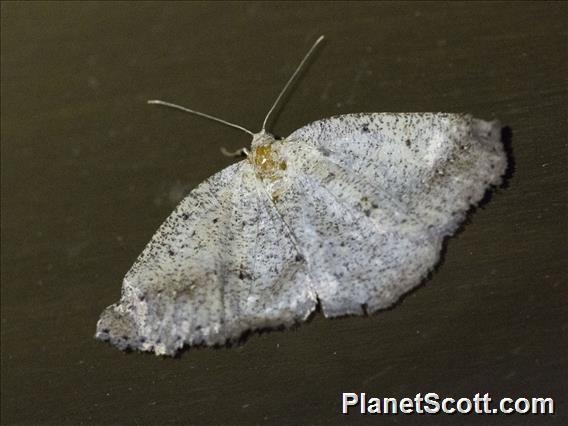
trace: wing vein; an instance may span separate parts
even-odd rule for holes
[[[257,220],[256,223],[255,238],[252,255],[253,262],[251,271],[252,273],[252,278],[249,286],[249,290],[247,296],[247,300],[251,294],[256,281],[257,254],[258,238],[260,224],[261,220]],[[260,200],[260,195],[258,192],[258,187],[259,186],[255,185],[257,194],[258,195],[257,200],[257,206],[260,211],[261,205],[258,201]]]
[[[265,198],[269,202],[267,203],[272,209],[276,215],[281,221],[288,232],[292,243],[296,249],[297,253],[301,255],[305,261],[307,273],[310,279],[310,290],[315,294],[317,294],[315,289],[312,284],[316,282],[316,281],[307,257],[301,248],[299,243],[297,237],[276,206],[272,200],[269,193],[264,186],[260,178],[257,177],[256,181],[257,185],[257,191],[259,186],[261,188]]]
[[[420,225],[428,232],[430,231],[427,225],[418,217],[414,213],[410,211],[406,208],[396,199],[392,196],[382,187],[369,181],[367,177],[363,173],[358,173],[349,167],[341,164],[337,162],[322,154],[321,157],[323,160],[328,162],[334,165],[347,174],[359,176],[364,180],[364,182],[387,198],[398,210],[399,214],[406,216],[410,218]],[[319,154],[321,151],[316,148]]]
[[[338,204],[343,207],[346,213],[350,215],[350,218],[356,218],[370,224],[377,232],[379,234],[388,234],[389,231],[380,228],[378,223],[358,210],[336,195],[325,186],[313,178],[306,174],[302,180],[313,188],[321,188]],[[420,240],[419,236],[407,234],[407,237],[415,240]],[[426,239],[432,247],[437,247],[430,239]]]

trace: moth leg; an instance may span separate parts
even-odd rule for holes
[[[222,154],[228,157],[238,157],[243,156],[243,155],[248,157],[250,154],[249,150],[245,147],[239,149],[233,152],[228,151],[225,147],[221,147],[220,151],[221,149]]]

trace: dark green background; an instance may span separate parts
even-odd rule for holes
[[[10,3],[2,2],[2,294],[2,423],[299,423],[322,424],[368,420],[382,423],[526,423],[537,421],[561,424],[567,421],[567,175],[567,3]],[[435,111],[468,112],[485,119],[498,118],[511,129],[512,165],[506,186],[472,216],[463,230],[448,243],[444,261],[428,281],[392,309],[369,317],[326,320],[319,314],[296,330],[252,335],[244,344],[233,348],[187,350],[177,360],[119,351],[92,338],[100,311],[119,297],[122,278],[155,230],[186,192],[233,161],[219,154],[221,145],[233,150],[251,143],[247,135],[200,119],[143,103],[149,98],[169,99],[257,130],[271,102],[312,42],[322,33],[329,39],[294,89],[272,130],[283,136],[313,120],[341,113],[383,111]],[[493,396],[551,396],[557,398],[554,418],[449,416],[360,418],[340,416],[340,393],[356,390],[377,396],[412,396],[420,391],[459,397],[488,392]]]

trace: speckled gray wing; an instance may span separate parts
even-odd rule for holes
[[[465,115],[464,114],[358,114],[335,117],[315,122],[296,131],[285,140],[276,144],[275,149],[287,158],[290,185],[278,195],[276,206],[291,229],[308,264],[314,287],[326,316],[357,314],[390,306],[405,292],[417,285],[438,260],[443,239],[457,228],[470,206],[479,202],[488,187],[499,183],[506,166],[506,158],[500,142],[500,128],[498,122],[490,123]]]
[[[227,168],[202,183],[187,196],[159,229],[124,279],[121,300],[104,311],[97,325],[96,338],[107,340],[122,349],[130,348],[171,355],[185,345],[207,344],[213,345],[236,339],[246,330],[287,325],[305,319],[315,307],[317,300],[308,276],[305,261],[297,249],[288,229],[279,217],[249,162],[243,161]]]

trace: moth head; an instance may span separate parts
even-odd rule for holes
[[[277,140],[276,139],[272,134],[271,134],[265,131],[261,131],[261,132],[254,134],[253,137],[251,144],[251,149],[254,150],[259,147],[265,145],[270,145]]]

